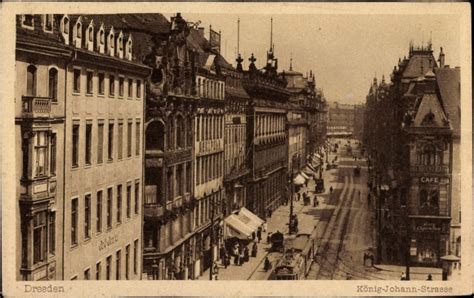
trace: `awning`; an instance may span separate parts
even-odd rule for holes
[[[305,184],[306,181],[304,177],[300,174],[299,174],[293,179],[293,183],[296,185],[301,185]]]
[[[236,237],[244,240],[252,238],[252,233],[257,231],[260,226],[265,222],[243,206],[240,210],[230,215],[224,220],[225,224],[225,238],[229,238]]]
[[[224,220],[225,224],[225,238],[231,238],[235,237],[243,240],[250,239],[254,231],[249,227],[239,220],[238,216],[234,214],[231,214]]]
[[[307,180],[309,180],[309,177],[302,171],[299,173]]]
[[[311,175],[313,176],[315,175],[315,171],[314,171],[308,166],[306,166],[302,171],[303,173],[307,175]]]
[[[260,218],[245,207],[242,207],[238,213],[237,215],[241,221],[248,225],[250,225],[254,227],[254,231],[258,229],[265,221]]]

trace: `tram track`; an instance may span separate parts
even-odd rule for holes
[[[331,219],[326,227],[323,237],[324,241],[318,252],[319,257],[317,257],[319,268],[316,275],[316,279],[333,279],[336,272],[338,259],[342,249],[346,232],[348,227],[355,191],[353,183],[353,178],[347,169],[343,169],[342,173],[344,178],[344,186],[340,196],[339,203]]]

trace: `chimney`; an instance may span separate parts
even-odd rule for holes
[[[199,26],[198,31],[200,35],[200,36],[204,38],[205,32],[204,33],[205,28],[204,27],[200,27]]]
[[[444,68],[445,64],[445,54],[443,53],[443,49],[444,48],[440,47],[440,52],[438,61],[440,65],[439,67],[442,68]]]

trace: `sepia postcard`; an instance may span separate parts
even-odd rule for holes
[[[8,296],[119,296],[142,295],[165,296],[321,296],[328,295],[383,296],[469,295],[472,291],[472,154],[471,17],[468,3],[124,3],[6,3],[1,6],[2,59],[1,122],[2,294]]]

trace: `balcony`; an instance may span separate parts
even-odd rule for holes
[[[26,96],[22,96],[22,113],[24,118],[49,118],[51,113],[51,99],[46,97]]]

